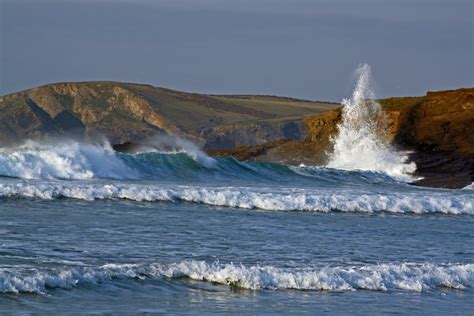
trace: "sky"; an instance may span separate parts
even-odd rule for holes
[[[474,68],[473,29],[474,9],[472,0],[232,0],[134,0],[69,0],[55,1],[0,0],[0,95],[55,82],[99,80],[145,83],[184,91],[219,94],[261,94],[287,96],[305,99],[335,101],[350,96],[354,79],[354,71],[360,63],[368,63],[372,67],[377,97],[420,95],[430,91],[474,86]]]

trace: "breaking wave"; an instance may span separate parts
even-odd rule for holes
[[[269,266],[248,266],[231,264],[208,263],[204,261],[184,261],[179,263],[165,264],[108,264],[97,267],[65,267],[46,270],[13,268],[0,268],[0,292],[7,293],[32,293],[45,294],[51,289],[59,288],[68,289],[83,285],[97,285],[119,279],[133,279],[138,280],[167,278],[171,279],[184,278],[252,290],[260,290],[264,289],[275,290],[350,291],[360,290],[383,291],[403,290],[419,292],[433,290],[440,288],[449,288],[463,290],[474,287],[474,264],[449,264],[445,265],[433,264],[404,263],[398,264],[391,263],[374,265],[329,267],[298,269],[286,269]]]
[[[182,146],[177,150],[166,152],[161,152],[154,149],[133,154],[118,153],[113,151],[108,144],[103,145],[79,143],[74,141],[62,141],[54,143],[40,143],[29,141],[15,148],[0,148],[0,177],[4,177],[24,179],[63,180],[83,180],[102,179],[125,180],[178,181],[218,181],[227,183],[237,180],[249,182],[288,183],[312,184],[317,183],[322,186],[340,184],[344,182],[360,185],[375,183],[395,183],[394,179],[379,173],[368,172],[362,173],[311,167],[291,167],[281,164],[258,162],[240,162],[232,158],[211,158],[194,146]]]
[[[138,175],[121,160],[115,154],[111,148],[90,144],[83,144],[73,141],[41,144],[34,141],[28,141],[23,144],[14,148],[4,148],[0,149],[0,176],[4,176],[27,179],[80,179],[103,178],[114,178],[118,179],[127,178],[136,178]]]
[[[407,163],[408,157],[398,152],[390,146],[381,134],[384,129],[381,125],[381,112],[380,105],[374,101],[375,97],[370,88],[371,72],[370,65],[362,64],[357,71],[358,80],[351,99],[344,99],[342,102],[342,121],[338,126],[338,134],[332,141],[334,145],[334,150],[330,157],[330,161],[327,166],[331,168],[350,170],[358,170],[382,172],[394,177],[407,181],[413,180],[412,174],[416,169],[415,163]]]
[[[474,198],[469,190],[444,190],[416,188],[382,173],[370,171],[352,171],[302,166],[298,167],[259,162],[240,162],[232,158],[210,158],[195,148],[183,147],[178,151],[165,153],[156,151],[131,154],[116,153],[106,145],[83,144],[71,141],[52,144],[40,144],[30,141],[19,147],[0,149],[0,198],[26,198],[53,199],[68,198],[85,200],[122,199],[141,201],[189,202],[217,206],[283,211],[344,212],[369,212],[414,213],[474,214]]]
[[[167,152],[160,152],[153,149],[148,152],[136,154],[121,154],[114,151],[108,143],[102,144],[93,144],[81,143],[72,140],[41,143],[30,140],[19,146],[11,148],[0,148],[0,176],[27,179],[58,179],[67,180],[108,179],[148,179],[155,175],[160,177],[173,175],[178,170],[183,170],[191,172],[201,169],[212,169],[216,161],[199,150],[196,146],[182,141],[187,146],[181,145],[178,150]]]
[[[469,192],[453,194],[446,194],[441,190],[436,192],[419,190],[414,192],[382,193],[358,190],[340,190],[336,191],[326,190],[277,188],[273,187],[264,188],[238,187],[206,187],[183,185],[117,183],[113,184],[65,183],[27,183],[21,182],[16,184],[8,183],[0,184],[0,197],[14,197],[48,199],[68,198],[85,200],[122,199],[137,201],[189,202],[217,206],[280,211],[302,211],[325,212],[335,211],[346,212],[364,212],[368,213],[379,212],[423,214],[428,213],[455,214],[474,214],[474,196]]]
[[[462,189],[469,190],[474,190],[474,183],[470,183],[472,184],[468,185]]]

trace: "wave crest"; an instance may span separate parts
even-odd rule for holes
[[[474,190],[474,182],[472,183],[471,184],[466,186],[467,187],[462,188],[465,190]]]
[[[15,148],[6,148],[0,149],[0,175],[4,176],[28,179],[72,179],[111,178],[119,179],[128,178],[136,178],[137,174],[125,164],[122,160],[117,157],[111,149],[91,144],[83,144],[73,141],[50,144],[46,143],[42,144],[32,141],[27,141],[22,145]]]
[[[333,211],[350,212],[363,212],[370,213],[382,211],[394,213],[408,213],[419,214],[428,213],[455,214],[474,214],[474,199],[471,193],[451,195],[429,192],[399,193],[383,194],[341,190],[337,193],[325,191],[319,191],[300,189],[256,188],[232,187],[207,187],[164,185],[119,184],[71,184],[45,183],[36,184],[19,183],[15,184],[0,184],[0,197],[9,197],[13,196],[30,198],[55,199],[64,197],[84,200],[117,199],[125,199],[135,201],[149,201],[190,202],[218,206],[281,211],[304,211],[327,212]]]
[[[329,267],[298,269],[284,269],[271,266],[248,266],[231,264],[208,263],[204,261],[184,261],[179,263],[138,265],[134,264],[108,264],[98,267],[57,268],[52,270],[33,270],[23,271],[19,269],[0,269],[0,292],[7,293],[46,293],[48,288],[60,288],[67,289],[86,284],[98,284],[111,281],[115,279],[136,279],[141,280],[149,278],[183,278],[220,284],[252,290],[268,289],[273,290],[308,290],[343,291],[366,290],[380,291],[403,290],[420,292],[443,287],[458,289],[465,289],[474,286],[474,264],[453,264],[447,265],[407,263],[340,267]]]
[[[53,143],[40,143],[30,140],[15,148],[0,148],[0,176],[28,179],[45,179],[84,180],[97,178],[114,179],[145,179],[154,174],[161,175],[172,175],[177,169],[182,167],[191,172],[200,167],[207,168],[212,168],[216,163],[214,159],[208,156],[191,143],[182,140],[178,149],[167,152],[160,152],[152,148],[147,152],[132,155],[115,153],[108,143],[102,145],[81,143],[72,140],[66,141],[57,141]],[[193,165],[188,160],[195,163]]]

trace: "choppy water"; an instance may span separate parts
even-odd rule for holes
[[[326,312],[345,314],[472,314],[474,302],[474,192],[472,185],[462,190],[422,188],[409,185],[415,166],[407,162],[404,154],[396,151],[377,134],[379,109],[366,87],[370,78],[368,66],[362,66],[353,99],[344,101],[343,118],[328,168],[296,167],[258,162],[239,162],[231,158],[210,158],[190,144],[180,141],[176,153],[146,152],[131,155],[115,153],[106,145],[83,144],[65,140],[46,143],[28,142],[18,147],[0,149],[0,313],[151,313],[206,313],[225,312],[263,314],[313,313]]]
[[[448,190],[417,188],[381,173],[305,167],[291,167],[275,164],[238,162],[230,158],[215,159],[182,153],[116,154],[101,147],[70,142],[51,146],[32,143],[22,148],[3,150],[0,156],[3,168],[0,179],[0,311],[81,312],[263,312],[357,311],[361,313],[390,312],[471,312],[474,300],[474,196],[472,190]]]

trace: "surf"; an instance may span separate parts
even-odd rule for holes
[[[139,202],[193,203],[211,206],[228,207],[244,209],[258,209],[272,211],[336,212],[365,213],[376,213],[385,212],[399,214],[425,214],[474,215],[474,199],[471,193],[466,190],[461,190],[455,194],[442,190],[422,190],[391,192],[387,191],[381,193],[380,189],[340,188],[337,192],[329,188],[300,188],[268,186],[244,186],[182,185],[170,184],[122,182],[109,183],[101,181],[94,183],[87,182],[73,183],[43,182],[21,182],[0,183],[0,198],[31,198],[45,200],[52,200],[65,198],[88,201],[105,200],[125,200]]]
[[[209,263],[205,261],[188,260],[180,262],[167,264],[156,263],[148,264],[106,264],[101,266],[77,267],[62,267],[54,269],[31,269],[24,271],[19,268],[0,268],[0,292],[7,293],[27,293],[46,294],[53,289],[72,289],[83,285],[100,286],[104,283],[110,283],[117,279],[126,279],[141,282],[151,279],[179,279],[183,278],[250,290],[270,290],[335,291],[356,291],[360,290],[381,291],[394,291],[398,290],[420,292],[432,291],[441,288],[449,288],[461,290],[474,286],[474,264],[465,264],[397,263],[385,263],[376,265],[308,267],[300,269],[287,269],[270,266],[248,266],[230,263],[224,264],[217,262]]]
[[[29,180],[80,180],[84,181],[101,179],[118,180],[136,180],[166,182],[181,181],[206,181],[226,183],[259,182],[280,184],[285,183],[298,183],[302,185],[311,186],[316,183],[323,186],[329,186],[344,182],[345,178],[351,178],[353,185],[361,185],[380,182],[384,182],[388,185],[395,182],[389,177],[385,177],[370,171],[366,172],[348,172],[315,167],[298,166],[289,166],[275,163],[259,162],[244,162],[238,161],[231,157],[210,157],[194,145],[182,142],[187,145],[159,151],[154,146],[136,153],[121,153],[113,151],[108,143],[98,144],[83,143],[72,140],[61,140],[42,143],[30,140],[16,147],[0,149],[0,177],[5,177]]]
[[[395,150],[384,137],[383,133],[385,126],[380,126],[381,122],[381,107],[375,100],[375,95],[371,87],[372,76],[371,75],[371,67],[367,64],[361,64],[356,73],[358,78],[351,98],[342,100],[342,121],[338,126],[338,133],[332,140],[334,149],[330,156],[330,160],[326,167],[347,170],[355,170],[372,171],[385,173],[393,177],[407,181],[413,180],[413,174],[416,169],[416,165],[413,162],[409,163],[406,155]]]
[[[71,140],[40,142],[28,140],[14,148],[0,148],[0,176],[28,179],[54,179],[83,180],[95,178],[113,178],[117,179],[130,178],[137,178],[138,175],[120,159],[115,154],[109,146],[103,145],[81,143]]]

